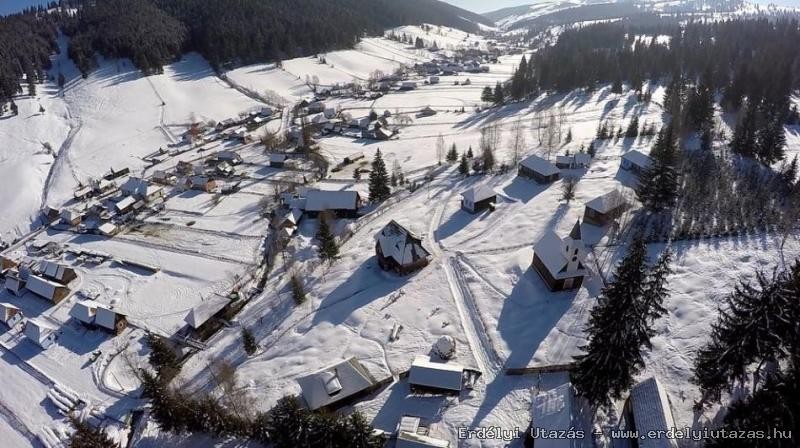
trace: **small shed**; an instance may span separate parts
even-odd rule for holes
[[[449,448],[451,444],[447,441],[429,436],[429,429],[421,424],[421,418],[414,416],[402,416],[398,424],[396,432],[397,433],[396,448]]]
[[[25,322],[24,333],[26,337],[41,348],[45,349],[55,343],[57,328],[54,326],[39,319],[27,319]]]
[[[429,263],[430,253],[422,246],[422,239],[392,219],[376,236],[375,250],[379,265],[382,269],[394,271],[401,275],[405,275],[425,267]]]
[[[578,220],[567,238],[562,239],[555,232],[549,231],[536,243],[531,267],[540,275],[551,291],[559,291],[579,288],[588,272],[585,266],[586,250],[582,240],[580,225]]]
[[[664,434],[675,427],[670,401],[665,388],[654,376],[634,386],[623,408],[619,429],[627,431],[636,431],[641,434]],[[664,436],[634,440],[638,448],[678,448],[676,439]]]
[[[613,190],[609,192],[593,199],[585,204],[584,222],[599,226],[603,226],[612,222],[621,216],[630,206],[622,193],[618,190]]]
[[[520,162],[518,170],[518,175],[527,178],[532,179],[538,183],[548,183],[556,181],[560,178],[560,170],[550,162],[536,155],[531,155]]]
[[[271,153],[269,156],[269,166],[275,168],[283,168],[288,157],[284,154],[278,153]]]
[[[95,319],[95,325],[115,334],[120,334],[127,326],[127,319],[125,315],[108,306],[101,304],[97,305]]]
[[[458,394],[462,390],[463,384],[463,376],[464,370],[463,366],[451,363],[432,362],[427,356],[417,356],[412,363],[410,368],[408,381],[413,391],[422,392],[432,392],[450,394]]]
[[[345,360],[302,377],[296,379],[301,389],[303,397],[310,410],[333,410],[341,406],[351,403],[375,390],[379,383],[355,357]]]
[[[470,189],[462,193],[461,207],[465,210],[471,213],[475,213],[487,209],[493,209],[496,202],[497,193],[494,189],[486,185],[481,185],[479,186],[470,188]]]
[[[98,231],[99,231],[101,235],[108,237],[112,237],[118,233],[119,229],[115,223],[107,222],[102,224],[98,227]]]
[[[351,164],[359,160],[364,159],[365,156],[363,152],[357,152],[347,156],[344,158],[342,163],[346,165]]]
[[[625,153],[622,157],[621,168],[632,172],[639,175],[646,171],[651,166],[652,162],[650,156],[636,150],[632,150]]]
[[[556,162],[555,164],[557,168],[562,169],[570,169],[574,168],[575,161],[573,156],[569,155],[557,155],[556,158]]]
[[[308,216],[312,218],[316,218],[320,212],[327,210],[334,213],[337,218],[356,218],[358,215],[358,211],[363,205],[363,199],[358,191],[352,190],[340,190],[336,191],[318,190],[309,190],[306,195],[305,211]]]
[[[434,85],[439,83],[440,81],[440,80],[439,76],[430,76],[428,80],[429,82],[429,84]]]
[[[60,264],[56,262],[48,260],[43,260],[39,263],[38,270],[43,276],[47,278],[66,285],[78,277],[74,269],[68,266]]]
[[[10,328],[14,327],[22,321],[23,317],[21,310],[17,307],[11,304],[7,303],[0,303],[0,313],[2,313],[2,320],[5,325]]]
[[[64,285],[47,279],[37,275],[30,275],[28,278],[25,286],[28,290],[41,297],[51,301],[57,304],[69,295],[70,290]]]

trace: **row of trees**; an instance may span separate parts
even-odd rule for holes
[[[12,102],[12,114],[17,109],[12,100],[14,96],[23,93],[23,87],[27,88],[27,93],[33,96],[36,92],[36,83],[40,82],[45,79],[45,71],[50,69],[52,65],[50,59],[51,54],[58,51],[56,42],[57,32],[56,17],[46,15],[40,16],[31,13],[4,17],[0,17],[0,116],[7,103]]]

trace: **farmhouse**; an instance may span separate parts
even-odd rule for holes
[[[493,209],[496,202],[497,192],[492,188],[482,184],[481,186],[473,187],[462,193],[461,207],[465,210],[471,213],[475,213],[487,209]]]
[[[620,429],[637,432],[644,434],[656,431],[663,431],[662,434],[675,427],[669,398],[663,385],[656,378],[652,377],[639,383],[632,388],[630,395],[624,406],[620,422]],[[633,446],[639,448],[677,448],[677,443],[675,439],[663,437],[661,438],[650,438],[638,440],[631,440]]]
[[[115,204],[115,208],[117,212],[121,214],[126,214],[133,210],[133,205],[138,201],[132,196],[126,196]]]
[[[280,212],[271,220],[270,224],[274,229],[278,229],[295,228],[298,224],[302,216],[302,211],[296,208],[292,208],[281,212]]]
[[[275,168],[283,168],[288,157],[284,154],[276,153],[271,153],[269,156],[269,166]]]
[[[192,176],[187,179],[185,185],[186,189],[203,191],[209,193],[215,191],[217,187],[217,182],[213,179],[208,177],[202,176]]]
[[[540,392],[532,399],[531,422],[524,441],[524,446],[528,448],[537,447],[560,448],[590,448],[592,445],[590,436],[576,439],[544,437],[540,434],[554,434],[554,431],[581,430],[585,428],[585,423],[580,417],[580,406],[576,406],[579,399],[570,383],[566,383],[552,389]]]
[[[651,157],[636,150],[632,150],[625,153],[622,157],[621,168],[632,172],[639,175],[648,169],[652,163]]]
[[[429,435],[429,428],[422,425],[420,417],[412,416],[402,416],[397,427],[397,440],[395,446],[397,448],[449,448],[450,444],[448,441],[435,438]]]
[[[30,275],[28,278],[25,286],[28,290],[41,297],[51,301],[57,304],[69,295],[70,290],[66,286],[56,282],[48,280],[42,277],[35,275]]]
[[[75,210],[71,209],[63,209],[60,214],[61,220],[64,224],[71,226],[75,226],[81,223],[83,216],[83,214]]]
[[[109,237],[116,235],[120,231],[117,225],[110,222],[105,223],[101,224],[98,228],[99,233],[104,236]]]
[[[79,201],[83,201],[91,197],[93,193],[93,188],[90,186],[83,186],[76,190],[73,195],[75,199]]]
[[[95,322],[96,314],[99,304],[96,302],[91,300],[77,301],[70,310],[69,315],[86,326],[93,326]]]
[[[329,211],[334,213],[337,218],[356,218],[358,215],[358,211],[363,205],[363,199],[358,191],[352,190],[333,191],[321,190],[309,190],[306,194],[305,212],[310,218],[315,218],[323,211]]]
[[[556,181],[560,178],[560,172],[558,168],[547,160],[535,155],[531,155],[520,162],[518,170],[518,175],[527,178],[532,179],[538,183],[548,183]]]
[[[185,322],[188,324],[189,328],[200,334],[204,333],[204,329],[214,316],[223,311],[226,306],[230,304],[230,300],[224,297],[214,295],[206,299],[200,304],[194,308],[191,309],[185,318]]]
[[[27,319],[25,322],[24,333],[27,338],[42,348],[45,349],[52,345],[56,339],[56,328],[48,323],[38,319]]]
[[[353,118],[348,122],[348,126],[352,128],[355,128],[366,129],[370,126],[370,121],[369,117],[362,117],[358,118]]]
[[[242,157],[237,153],[233,151],[223,151],[216,153],[214,157],[218,161],[223,162],[227,162],[232,165],[237,165],[242,163],[243,161]]]
[[[47,260],[44,260],[39,263],[38,270],[41,275],[49,279],[66,285],[73,280],[77,278],[77,275],[74,269],[64,265],[59,264],[55,262]]]
[[[116,311],[110,307],[101,304],[97,305],[95,319],[94,323],[99,327],[109,331],[115,334],[119,334],[127,327],[127,320],[125,315]]]
[[[2,313],[2,321],[7,327],[12,328],[22,321],[23,315],[20,309],[12,304],[6,303],[0,303],[0,313]]]
[[[126,195],[131,196],[148,201],[151,201],[159,197],[163,197],[164,191],[163,187],[159,185],[152,185],[146,180],[136,177],[129,177],[121,187],[121,191]]]
[[[593,199],[585,204],[584,222],[599,226],[603,226],[608,224],[618,218],[628,209],[629,205],[620,191],[616,190],[612,191]]]
[[[580,224],[578,220],[567,238],[562,239],[554,231],[549,231],[535,244],[532,267],[539,274],[551,291],[559,291],[579,288],[588,272],[585,266],[586,251],[582,241]]]
[[[309,409],[314,410],[334,410],[338,407],[352,403],[356,400],[374,391],[380,384],[354,356],[348,359],[300,378],[296,380],[301,389],[303,397]]]
[[[375,249],[379,264],[382,269],[394,271],[401,275],[407,274],[427,266],[431,254],[422,246],[422,239],[392,219],[376,236],[376,242]]]
[[[153,182],[163,185],[174,185],[177,179],[175,175],[162,170],[158,170],[153,173]]]
[[[434,362],[425,356],[417,356],[412,363],[410,368],[408,381],[411,387],[412,391],[441,393],[452,394],[458,394],[461,390],[463,386],[463,378],[464,368],[457,364]]]

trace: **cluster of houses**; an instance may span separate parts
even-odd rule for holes
[[[190,144],[205,143],[209,143],[213,141],[222,139],[227,140],[237,140],[246,144],[249,140],[249,131],[264,124],[275,116],[275,112],[271,107],[265,106],[259,109],[241,113],[238,117],[226,119],[219,122],[214,125],[207,123],[194,123],[181,137],[183,141]]]
[[[431,76],[436,75],[456,75],[463,72],[470,73],[488,73],[490,69],[489,65],[481,64],[479,61],[472,59],[461,62],[447,59],[437,59],[432,61],[416,64],[414,68],[418,73]]]
[[[352,117],[347,114],[339,114],[332,109],[328,108],[321,112],[299,118],[300,122],[291,127],[288,134],[291,140],[300,140],[303,125],[307,127],[314,133],[318,133],[322,135],[334,134],[346,136],[353,138],[377,140],[389,140],[397,134],[397,128],[387,121],[392,114],[387,109],[381,116],[372,116]]]

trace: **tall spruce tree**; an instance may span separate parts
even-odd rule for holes
[[[372,170],[369,176],[369,199],[373,202],[381,202],[389,198],[391,194],[391,191],[389,185],[390,179],[384,162],[381,153],[380,149],[378,149],[372,163]]]
[[[676,201],[678,188],[677,159],[677,137],[671,123],[660,131],[650,155],[652,160],[650,167],[641,174],[639,184],[636,189],[637,197],[648,210],[657,211],[672,207]]]
[[[634,114],[626,130],[625,135],[626,138],[634,138],[638,137],[639,131],[639,119],[638,115]]]
[[[462,153],[460,160],[458,169],[460,174],[464,175],[468,175],[469,173],[469,165],[467,159],[466,154]]]
[[[785,155],[786,138],[785,136],[783,120],[779,118],[770,121],[758,130],[756,134],[756,151],[758,159],[763,163],[767,165],[771,165],[784,159]]]
[[[319,254],[320,259],[327,262],[332,262],[338,258],[339,258],[339,250],[337,242],[329,227],[328,220],[321,217],[319,220],[319,227],[317,237],[320,243]]]
[[[748,101],[744,114],[742,114],[736,126],[732,140],[730,145],[732,150],[736,153],[746,157],[754,157],[756,153],[756,141],[758,122],[759,118],[758,105],[756,101]]]

